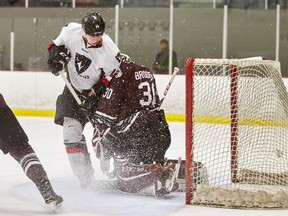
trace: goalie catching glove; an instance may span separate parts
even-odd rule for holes
[[[67,49],[66,49],[64,45],[58,46],[57,46],[54,44],[53,44],[50,49],[48,62],[47,63],[52,73],[57,76],[59,75],[59,71],[63,70],[64,68],[68,63],[70,61],[71,57],[70,51]]]

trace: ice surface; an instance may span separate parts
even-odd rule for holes
[[[288,210],[283,210],[271,211],[235,210],[194,206],[185,206],[185,193],[173,193],[165,199],[158,199],[154,197],[145,196],[127,195],[118,192],[106,190],[94,191],[82,191],[79,186],[78,182],[72,174],[62,141],[62,128],[54,124],[52,118],[18,118],[29,137],[30,142],[47,172],[56,192],[62,195],[64,199],[63,208],[56,215],[79,216],[101,215],[132,216],[164,216],[168,215],[172,216],[176,215],[187,216],[198,215],[216,216],[220,215],[227,216],[249,216],[255,215],[266,216],[288,216]],[[0,156],[0,216],[28,216],[49,215],[53,214],[51,210],[44,203],[39,193],[34,185],[23,173],[19,164],[8,155],[4,155],[1,151]],[[178,155],[185,159],[185,136],[183,123],[170,123],[170,127],[172,135],[172,143],[167,153],[167,158],[178,158]],[[91,146],[89,146],[91,157],[96,173],[95,177],[98,179],[105,179],[100,170],[98,161],[94,156]],[[88,141],[92,139],[92,127],[88,124],[84,132]]]

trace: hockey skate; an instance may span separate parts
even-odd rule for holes
[[[55,193],[49,181],[47,180],[43,181],[45,182],[40,182],[42,183],[38,186],[37,186],[39,191],[41,194],[46,204],[50,206],[54,213],[55,212],[56,212],[61,206],[63,202],[63,198]]]
[[[179,158],[176,164],[174,163],[172,163],[164,164],[164,171],[162,175],[159,180],[155,183],[154,188],[154,193],[156,197],[161,197],[175,191],[179,188],[179,183],[177,182],[180,168],[181,162],[181,158]]]

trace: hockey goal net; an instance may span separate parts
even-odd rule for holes
[[[235,208],[288,208],[288,101],[287,92],[280,73],[280,63],[275,61],[261,60],[195,59],[189,58],[186,65],[186,197],[186,203],[213,206]]]

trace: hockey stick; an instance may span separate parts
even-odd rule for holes
[[[264,60],[266,59],[262,56],[254,56],[256,57],[251,57],[239,59],[240,61],[253,60]]]
[[[174,70],[171,78],[170,79],[168,84],[163,94],[163,96],[161,100],[160,101],[158,109],[160,109],[161,106],[168,92],[168,91],[170,88],[173,82],[176,75],[180,70],[179,68],[175,67],[174,66]]]
[[[74,98],[78,104],[79,105],[82,107],[83,105],[82,101],[81,101],[76,92],[69,81],[68,80],[64,73],[64,70],[61,70],[59,73],[64,81],[66,85],[70,91]]]
[[[181,157],[179,157],[176,165],[175,166],[175,170],[171,179],[169,183],[170,183],[168,187],[167,186],[167,191],[170,192],[172,192],[174,185],[176,182],[178,178],[180,168],[181,164]]]
[[[83,109],[81,109],[88,120],[92,125],[94,129],[94,125],[93,121],[88,114],[87,111],[84,110],[84,103],[81,100],[74,89],[71,84],[68,80],[64,73],[64,70],[61,70],[59,73],[64,81],[70,92],[80,107],[83,108]]]

